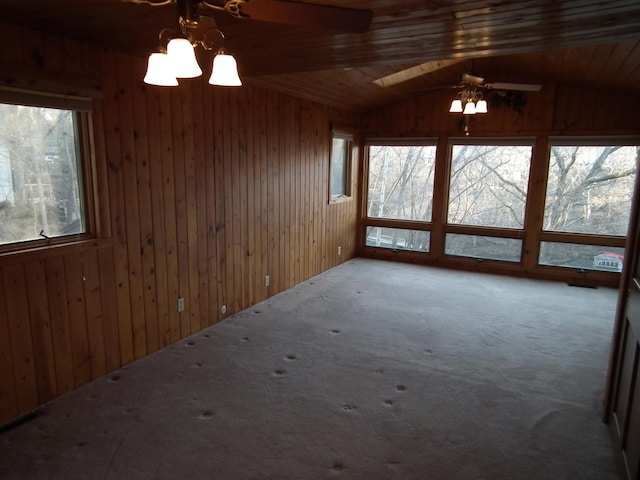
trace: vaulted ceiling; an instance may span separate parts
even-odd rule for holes
[[[372,10],[374,15],[370,28],[364,33],[340,33],[313,27],[294,26],[248,19],[236,19],[221,11],[200,22],[218,26],[225,36],[227,49],[237,58],[241,75],[245,83],[260,85],[348,110],[364,111],[428,89],[448,87],[455,83],[460,74],[471,71],[491,82],[554,83],[618,90],[628,95],[640,96],[640,2],[636,0],[453,0],[400,0],[316,0],[306,2]],[[144,57],[157,47],[160,29],[177,25],[175,5],[153,6],[118,0],[0,0],[0,12],[2,21]],[[421,64],[425,72],[415,78],[387,87],[376,85],[373,80]],[[201,59],[212,54],[200,52]]]

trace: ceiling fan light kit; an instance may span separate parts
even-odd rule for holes
[[[195,78],[201,76],[203,72],[198,63],[195,54],[194,47],[187,39],[175,38],[169,42],[166,53],[160,52],[154,52],[149,57],[147,71],[143,81],[148,84],[159,86],[179,86],[178,78]],[[210,85],[223,86],[242,86],[237,69],[237,63],[232,55],[220,49],[213,60],[212,71],[209,81]]]
[[[213,50],[214,46],[205,33],[200,39],[196,34],[200,21],[199,7],[204,7],[217,12],[224,12],[237,19],[251,19],[316,28],[324,28],[347,33],[363,33],[368,29],[373,16],[372,10],[357,9],[327,5],[276,0],[228,0],[217,2],[210,0],[122,0],[134,3],[159,7],[175,3],[178,11],[180,35],[173,32],[170,40],[165,44],[163,37],[170,29],[163,29],[160,33],[160,51],[152,53],[149,57],[147,71],[143,81],[148,84],[162,86],[177,86],[177,78],[194,78],[203,74],[195,55],[195,47],[200,46],[207,50]],[[226,86],[242,86],[235,58],[229,53],[225,51],[222,44],[214,58],[209,83],[213,85]],[[207,30],[217,32],[224,43],[225,37],[218,27]],[[205,17],[214,24],[213,18]]]
[[[160,86],[178,86],[177,77],[173,71],[170,59],[166,53],[154,52],[149,56],[147,70],[146,74],[143,81],[148,84]]]
[[[461,113],[464,115],[468,115],[483,114],[488,112],[488,108],[487,101],[482,97],[482,93],[477,91],[476,89],[467,88],[457,93],[459,98],[456,98],[452,100],[449,110],[450,113]]]
[[[213,61],[212,73],[208,84],[222,86],[239,86],[242,84],[237,71],[237,64],[235,58],[231,55],[224,52],[224,50],[219,50]]]
[[[202,75],[202,71],[196,59],[194,47],[188,39],[179,37],[170,39],[167,48],[167,55],[174,73],[177,78],[195,78]]]
[[[207,50],[213,50],[214,44],[208,37],[208,33],[212,31],[218,34],[224,43],[225,36],[218,28],[211,28],[200,38],[196,37],[195,32],[199,24],[200,18],[198,11],[199,0],[177,0],[179,16],[179,23],[180,34],[174,33],[171,29],[165,28],[159,33],[160,51],[150,54],[144,82],[148,84],[160,86],[178,86],[178,78],[196,78],[203,74],[195,54],[195,47],[200,46]],[[221,47],[214,58],[209,83],[213,85],[226,86],[242,86],[238,73],[236,60]],[[163,39],[167,34],[171,35],[165,49]],[[168,2],[156,3],[146,2],[154,6],[164,5]]]

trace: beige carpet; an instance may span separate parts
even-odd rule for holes
[[[616,297],[615,290],[578,288],[556,283],[459,272],[357,258],[132,365],[46,405],[43,415],[0,435],[0,479],[14,479],[394,479],[490,480],[501,479],[618,479],[606,427],[599,419]]]

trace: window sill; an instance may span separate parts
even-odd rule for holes
[[[350,201],[354,198],[353,197],[345,195],[341,196],[333,198],[330,199],[329,204],[336,204]]]
[[[49,258],[81,253],[92,250],[107,248],[112,245],[111,239],[99,239],[91,237],[87,235],[79,235],[77,239],[70,240],[69,238],[61,239],[55,239],[50,241],[34,242],[34,244],[17,249],[15,245],[7,246],[5,251],[0,251],[0,267],[12,264],[41,260]]]

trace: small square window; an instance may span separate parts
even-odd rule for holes
[[[351,172],[353,141],[353,135],[345,132],[332,131],[332,139],[330,165],[330,203],[334,203],[351,197]]]

